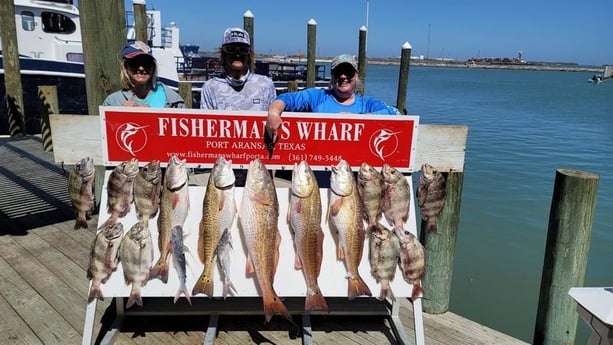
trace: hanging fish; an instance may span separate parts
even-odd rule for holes
[[[426,227],[426,232],[437,232],[437,217],[442,213],[446,198],[446,183],[444,175],[426,162],[421,168],[417,193],[417,200],[422,219],[427,222]]]
[[[94,186],[95,172],[93,159],[89,157],[84,157],[76,163],[68,178],[68,186],[71,202],[76,215],[76,220],[74,229],[84,228],[88,228],[87,220],[91,217],[91,213],[94,207],[94,203],[95,199],[94,194]]]

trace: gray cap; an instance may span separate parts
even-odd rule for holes
[[[351,65],[357,72],[358,69],[358,65],[357,61],[354,56],[347,54],[341,54],[343,55],[336,56],[331,62],[331,70],[333,70],[342,64],[346,63]]]
[[[244,44],[250,46],[250,37],[248,33],[244,30],[240,28],[229,28],[225,30],[222,43],[222,47],[224,45],[238,43]]]

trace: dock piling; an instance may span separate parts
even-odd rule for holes
[[[365,94],[365,87],[367,64],[367,54],[366,50],[367,34],[367,29],[365,26],[361,26],[359,34],[359,48],[358,63],[359,77],[360,83],[357,92],[363,95]]]
[[[316,30],[317,24],[314,19],[310,19],[307,24],[307,79],[306,84],[307,88],[314,87],[315,83],[316,75]]]
[[[538,307],[533,344],[573,344],[575,339],[578,317],[576,310],[576,304],[568,295],[569,288],[583,285],[585,275],[595,208],[596,197],[599,180],[599,176],[595,174],[571,169],[557,169],[551,205]]]
[[[407,91],[408,82],[411,51],[412,48],[409,42],[405,42],[402,47],[400,67],[400,72],[398,86],[397,102],[396,108],[403,114],[408,114],[406,105]]]
[[[43,145],[43,150],[46,152],[53,152],[53,146],[51,128],[49,116],[51,114],[59,114],[59,106],[57,90],[57,86],[52,85],[50,86],[38,86],[38,94],[40,102],[40,118],[41,133]]]

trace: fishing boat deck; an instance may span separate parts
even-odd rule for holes
[[[86,277],[90,246],[94,238],[97,216],[89,220],[90,230],[73,230],[74,221],[67,190],[67,169],[53,161],[53,153],[42,151],[42,140],[36,136],[0,139],[0,344],[80,344],[82,340],[89,282]],[[204,343],[209,322],[209,315],[197,315],[186,310],[185,315],[129,315],[123,320],[116,344],[195,344]],[[395,338],[389,317],[374,315],[331,315],[314,315],[310,317],[313,343],[373,344],[394,343]],[[220,315],[214,344],[246,344],[251,343],[302,344],[302,338],[296,326],[281,318],[275,317],[265,325],[263,314],[250,315]],[[423,314],[426,344],[526,344],[521,341],[447,311],[438,315]],[[115,298],[97,302],[93,334],[100,340],[116,318]],[[414,338],[412,304],[406,299],[400,299],[400,318],[410,339]],[[143,308],[153,305],[167,305],[169,309],[180,308],[181,299],[175,307],[170,298],[145,299]],[[262,304],[258,299],[240,299],[240,303],[250,303],[258,307]],[[353,302],[334,300],[335,306],[346,307]],[[198,298],[195,307],[209,303],[208,298]],[[381,304],[373,299],[364,299],[361,303]],[[289,299],[287,305],[295,304],[298,309],[300,301]],[[293,316],[299,328],[303,325],[299,316]],[[231,302],[231,298],[220,303]]]

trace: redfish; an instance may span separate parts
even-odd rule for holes
[[[337,256],[339,260],[343,260],[347,271],[348,287],[348,297],[350,300],[363,295],[372,296],[371,292],[359,274],[358,269],[362,256],[366,232],[362,218],[362,208],[357,189],[356,181],[349,165],[345,160],[341,160],[336,166],[332,166],[332,172],[330,180],[328,217],[327,218],[333,229],[337,231],[339,236],[338,251]]]
[[[323,254],[323,240],[324,236],[321,226],[322,208],[319,188],[314,173],[306,161],[301,161],[299,165],[295,162],[293,170],[289,207],[287,218],[293,232],[296,253],[295,268],[302,269],[307,288],[305,303],[305,310],[307,314],[314,310],[328,311],[328,305],[320,289],[317,281],[320,273]]]

